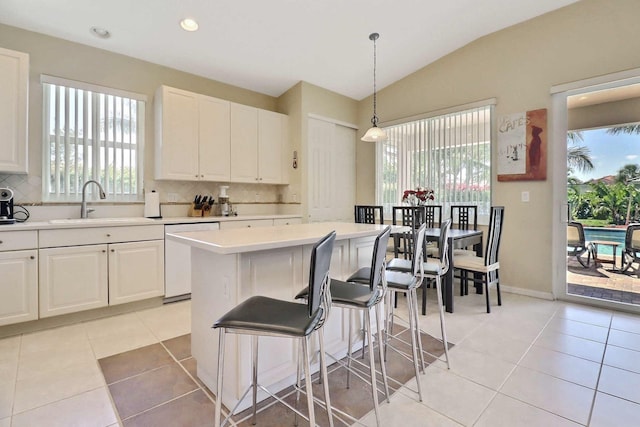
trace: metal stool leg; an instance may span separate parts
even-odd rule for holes
[[[413,301],[413,296],[411,290],[406,294],[409,316],[409,329],[411,337],[411,344],[414,367],[415,374],[419,398],[420,401],[422,401],[422,396],[419,367],[418,364],[417,343],[416,340],[416,320],[415,318],[417,314],[414,310],[414,306],[417,307]]]
[[[441,327],[441,332],[445,355],[448,369],[450,369],[450,363],[448,347],[448,343],[446,335],[445,320],[443,306],[443,302],[442,293],[440,285],[441,280],[439,275],[436,279],[436,283],[438,303],[440,319]]]
[[[219,332],[219,340],[218,359],[217,382],[215,413],[214,427],[221,427],[221,401],[223,381],[224,354],[225,338],[225,331],[222,327]]]
[[[318,333],[320,353],[320,362],[321,374],[324,378],[323,380],[325,400],[327,408],[327,415],[329,419],[329,426],[332,427],[334,426],[333,421],[333,417],[329,393],[328,376],[326,362],[326,356],[324,350],[324,340],[323,333],[322,329],[318,329]]]
[[[313,398],[311,376],[310,371],[311,370],[309,357],[308,344],[308,337],[301,337],[302,343],[304,363],[305,377],[305,386],[306,390],[309,415],[309,425],[314,426],[316,425],[315,421],[314,404]]]
[[[421,331],[419,321],[420,316],[419,316],[417,296],[417,291],[415,288],[412,292],[412,296],[414,308],[415,329],[417,338],[419,355],[420,361],[420,366],[423,374],[426,366],[424,360],[424,355],[421,337]],[[424,288],[423,291],[427,291]]]
[[[375,366],[374,353],[372,344],[372,336],[369,310],[364,309],[365,326],[368,339],[370,344],[368,349],[369,354],[371,382],[375,416],[376,416],[377,425],[380,426],[380,418],[378,398],[377,391],[377,383]]]
[[[352,331],[353,315],[352,310],[348,310],[349,321],[348,338],[347,361],[347,371],[346,388],[349,389],[350,387],[351,359],[352,355]]]
[[[386,372],[386,367],[384,355],[383,335],[382,328],[383,324],[382,323],[380,309],[381,311],[381,305],[379,304],[374,307],[376,315],[376,320],[378,340],[379,355],[381,366],[381,370],[383,378],[384,389],[387,402],[390,403],[390,396],[388,384],[388,380]],[[374,361],[372,359],[372,363],[375,367]]]
[[[252,344],[251,342],[252,350],[252,385],[253,389],[252,392],[253,406],[252,423],[254,426],[257,422],[257,387],[258,357],[258,335],[252,337]]]

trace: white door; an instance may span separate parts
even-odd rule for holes
[[[309,222],[336,221],[353,222],[353,208],[355,201],[355,130],[341,125],[314,118],[309,118],[308,144],[309,150],[308,208]]]

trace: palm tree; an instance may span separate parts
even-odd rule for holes
[[[634,184],[636,182],[640,179],[640,166],[636,164],[627,164],[620,169],[616,177],[616,181],[625,185],[629,194],[628,201],[626,219],[625,224],[629,225],[631,216],[631,210],[633,202],[637,194],[637,190]]]
[[[612,135],[625,134],[633,135],[634,134],[640,134],[640,124],[634,124],[630,125],[623,125],[612,127],[608,129],[607,128],[607,133]]]
[[[568,145],[574,145],[567,148],[567,164],[568,172],[579,171],[587,172],[593,170],[594,166],[591,157],[589,148],[581,145],[574,146],[584,140],[581,131],[569,131],[567,134]]]

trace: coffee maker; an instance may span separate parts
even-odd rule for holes
[[[12,190],[8,188],[0,188],[0,224],[11,224],[15,223],[14,214],[14,209],[13,200],[14,194]]]

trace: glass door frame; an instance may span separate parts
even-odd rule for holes
[[[569,96],[578,95],[591,92],[640,83],[640,69],[635,69],[551,87],[551,105],[550,124],[552,141],[557,142],[552,145],[551,167],[552,191],[552,233],[551,237],[552,269],[552,291],[555,299],[583,304],[592,305],[604,308],[640,313],[640,306],[624,303],[568,294],[567,285],[566,262],[567,258],[566,247],[567,243],[566,232],[566,224],[568,220],[567,178],[567,139],[568,123],[567,100]]]

